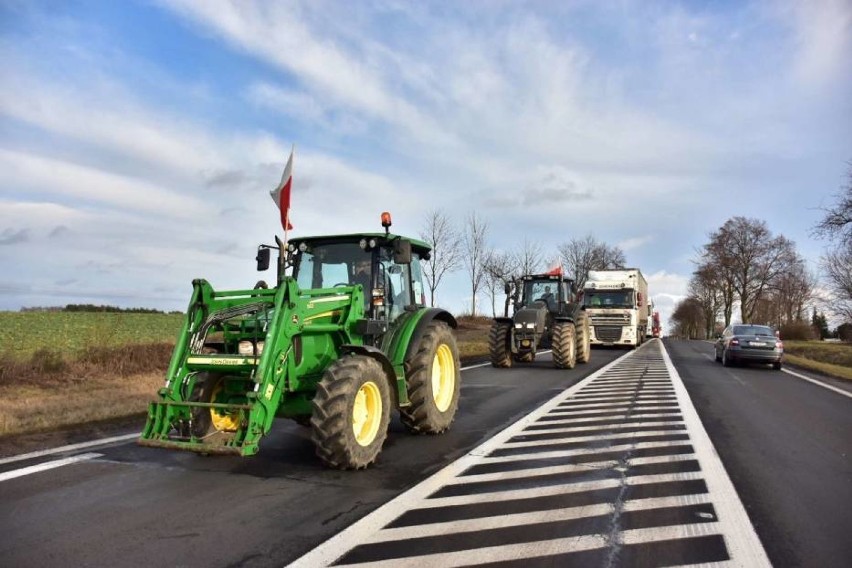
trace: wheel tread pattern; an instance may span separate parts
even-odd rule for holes
[[[350,355],[340,359],[330,366],[317,386],[312,405],[311,429],[317,456],[328,466],[338,469],[363,469],[375,461],[385,440],[389,421],[390,391],[386,377],[379,363],[369,357]],[[352,428],[352,402],[361,384],[368,378],[378,385],[382,398],[382,422],[374,440],[369,446],[360,446],[355,440]]]
[[[575,328],[573,323],[569,322],[558,322],[554,324],[553,333],[553,359],[554,365],[558,368],[569,369],[573,369],[576,363],[576,342],[574,334]]]
[[[509,348],[509,341],[511,334],[511,328],[509,324],[501,322],[494,322],[489,332],[489,351],[492,366],[498,368],[508,368],[512,367],[513,360],[511,352]]]
[[[458,405],[461,378],[459,354],[453,333],[445,322],[438,320],[432,320],[422,337],[416,350],[406,363],[407,394],[411,405],[400,408],[400,419],[409,431],[416,434],[438,434],[446,431],[454,420]],[[455,372],[454,391],[449,406],[443,413],[436,407],[432,390],[432,366],[438,347],[445,343],[452,352]]]

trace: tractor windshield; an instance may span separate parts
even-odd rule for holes
[[[607,291],[591,289],[585,289],[584,302],[585,306],[595,308],[634,308],[634,294],[633,290],[629,290]]]
[[[361,249],[358,243],[350,242],[311,245],[306,250],[299,254],[295,274],[298,285],[301,289],[315,289],[360,284],[364,285],[365,295],[369,293],[370,283],[371,253]]]
[[[537,301],[543,301],[551,307],[555,306],[558,301],[558,282],[553,280],[528,280],[524,282],[523,303],[528,306]]]

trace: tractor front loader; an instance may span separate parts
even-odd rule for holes
[[[139,441],[143,446],[187,450],[205,454],[253,455],[258,452],[260,439],[271,430],[274,418],[289,418],[311,429],[317,455],[329,466],[342,469],[363,469],[376,459],[385,440],[392,406],[399,410],[402,423],[413,433],[437,434],[446,430],[456,416],[460,389],[460,365],[453,329],[457,324],[450,312],[426,307],[420,261],[428,258],[430,247],[424,242],[389,234],[390,217],[383,214],[384,232],[293,239],[286,245],[276,238],[277,246],[261,245],[258,252],[258,270],[268,268],[271,248],[279,250],[277,286],[269,288],[261,281],[253,290],[215,291],[205,280],[195,280],[186,319],[177,341],[163,388],[149,407],[148,419]]]

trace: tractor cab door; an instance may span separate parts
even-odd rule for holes
[[[378,267],[380,271],[377,280],[384,285],[384,308],[378,318],[386,319],[389,323],[393,323],[408,309],[425,306],[425,294],[422,279],[422,272],[418,253],[412,253],[410,263],[394,263],[393,250],[388,248],[381,251]]]

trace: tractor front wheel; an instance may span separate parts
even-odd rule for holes
[[[406,383],[408,397],[411,405],[400,408],[400,419],[411,433],[437,434],[447,430],[455,417],[460,391],[460,367],[458,350],[455,339],[448,325],[442,321],[435,320],[429,323],[426,330],[406,364]]]
[[[489,350],[491,363],[493,367],[502,368],[511,368],[513,360],[510,347],[511,331],[511,324],[494,321],[489,334]]]
[[[576,349],[576,363],[589,363],[591,356],[590,332],[589,325],[589,319],[586,312],[580,311],[575,325]]]
[[[334,362],[325,372],[317,387],[313,401],[311,418],[312,438],[318,457],[328,466],[339,469],[363,469],[376,460],[387,435],[391,398],[387,378],[380,364],[374,359],[358,355],[348,355]]]
[[[558,368],[569,369],[573,369],[576,363],[576,350],[575,327],[572,322],[558,322],[554,325],[553,332],[553,359],[554,365]]]
[[[207,407],[193,407],[191,411],[191,425],[190,432],[195,438],[204,439],[210,443],[217,435],[227,435],[236,431],[239,427],[239,411],[226,412],[221,409]],[[216,373],[198,373],[190,398],[190,402],[212,403],[227,403],[232,402],[226,388],[226,380],[224,376]]]

